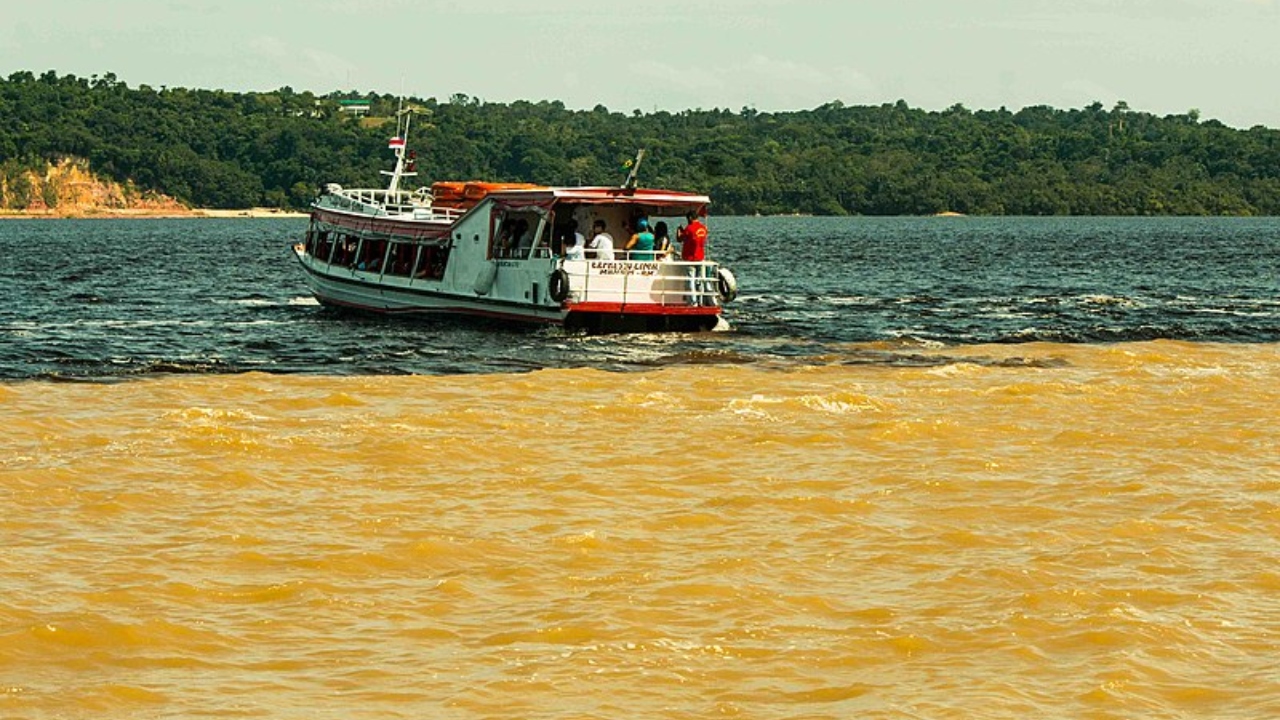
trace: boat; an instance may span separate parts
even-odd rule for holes
[[[722,308],[738,294],[733,272],[713,260],[683,261],[677,252],[660,258],[652,252],[627,252],[623,246],[643,217],[651,226],[666,221],[674,239],[677,227],[693,216],[704,222],[711,198],[697,193],[637,187],[642,149],[621,186],[552,187],[538,184],[443,180],[414,190],[401,189],[403,179],[415,175],[416,154],[406,148],[410,113],[397,115],[397,134],[388,142],[396,160],[386,188],[354,189],[327,183],[312,203],[305,240],[293,246],[310,291],[321,304],[385,314],[463,315],[597,332],[704,331],[723,325]],[[589,231],[600,220],[614,239],[614,257],[566,258],[566,238]],[[512,229],[525,229],[519,241],[512,241]]]

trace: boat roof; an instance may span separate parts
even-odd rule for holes
[[[539,187],[535,188],[493,190],[490,195],[496,202],[506,205],[524,205],[528,204],[549,205],[556,203],[607,204],[632,204],[663,208],[689,208],[709,205],[711,201],[707,195],[672,190],[643,188],[602,187]]]

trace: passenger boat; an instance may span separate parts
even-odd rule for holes
[[[626,181],[619,187],[553,187],[521,183],[441,182],[409,192],[400,188],[401,180],[413,174],[414,155],[406,151],[407,113],[390,145],[397,159],[386,189],[353,189],[327,184],[312,204],[306,240],[293,246],[312,293],[323,304],[391,314],[457,314],[553,325],[596,332],[704,331],[719,325],[723,307],[738,291],[732,272],[713,261],[681,261],[678,253],[657,259],[653,253],[626,252],[624,246],[642,217],[650,223],[667,222],[673,238],[689,212],[704,218],[711,199],[701,194],[636,187],[636,179],[643,151],[637,157]],[[585,236],[599,219],[614,239],[614,258],[565,258],[565,239],[577,230]],[[525,228],[522,239],[512,240],[511,228]]]

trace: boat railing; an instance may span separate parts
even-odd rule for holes
[[[665,258],[659,257],[658,253],[654,251],[629,250],[615,251],[616,259],[643,262],[665,261]]]
[[[675,261],[617,260],[605,262],[632,265],[637,269],[656,266],[656,271],[651,273],[637,272],[601,273],[593,260],[564,262],[563,268],[569,276],[570,300],[577,303],[608,302],[626,305],[693,306],[713,307],[720,304],[718,264],[711,261]]]
[[[359,189],[345,188],[330,195],[332,204],[349,211],[370,215],[403,216],[418,220],[432,220],[451,223],[463,214],[462,210],[450,207],[437,207],[433,205],[431,196],[419,192],[399,191],[392,191],[384,189]]]

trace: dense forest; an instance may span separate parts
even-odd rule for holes
[[[418,153],[418,181],[477,179],[564,184],[618,184],[624,176],[623,163],[645,147],[640,184],[708,193],[718,214],[922,215],[947,211],[986,215],[1280,215],[1280,129],[1236,129],[1189,113],[1162,117],[1131,109],[1123,101],[1108,110],[1099,102],[1080,109],[971,110],[958,104],[942,112],[911,108],[905,101],[877,106],[846,106],[836,101],[811,110],[771,113],[750,108],[622,113],[601,106],[575,112],[557,101],[493,103],[459,94],[446,100],[403,98],[416,111],[408,143]],[[321,184],[379,185],[392,157],[386,146],[401,98],[377,93],[245,92],[140,86],[133,89],[110,73],[89,78],[23,71],[0,81],[0,180],[8,207],[24,207],[21,175],[69,157],[86,160],[94,173],[203,208],[305,207]],[[368,100],[367,117],[344,111],[341,100]]]

